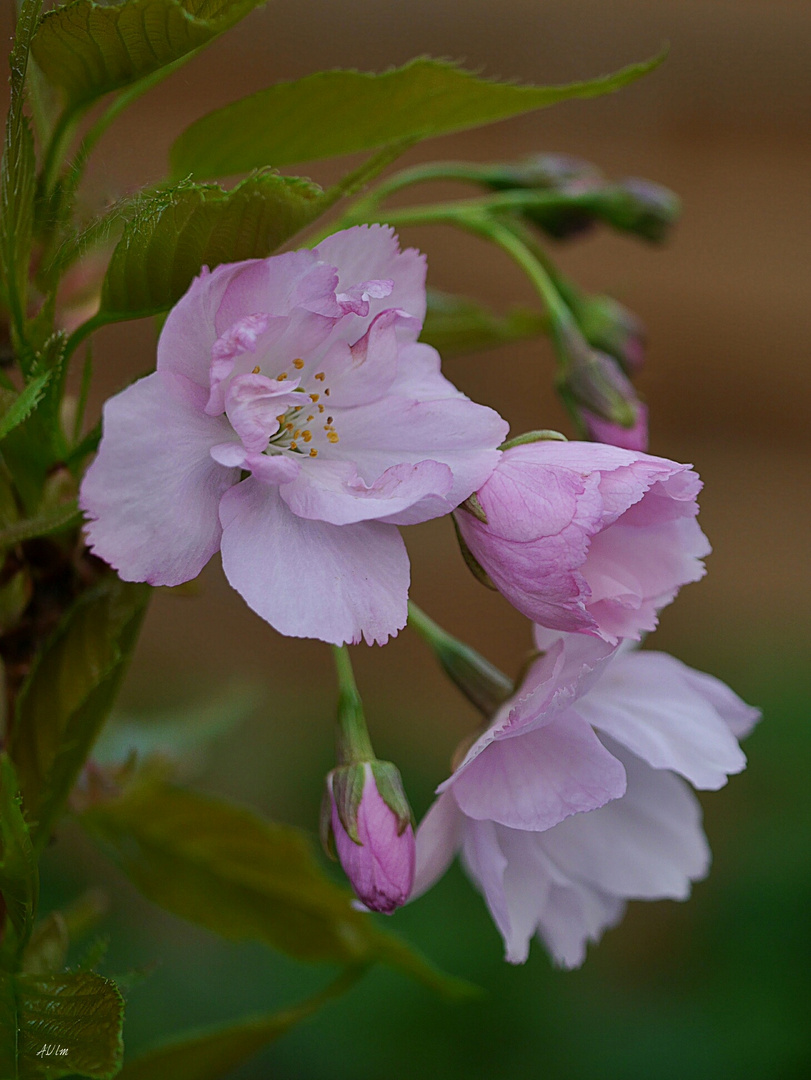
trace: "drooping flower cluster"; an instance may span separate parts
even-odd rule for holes
[[[416,893],[423,892],[442,875],[458,850],[504,938],[507,960],[523,962],[536,932],[559,965],[570,968],[582,964],[587,944],[620,919],[628,899],[686,899],[692,882],[705,876],[710,854],[701,825],[701,808],[684,779],[700,789],[717,790],[746,764],[737,739],[748,733],[759,715],[718,680],[690,669],[666,654],[612,646],[574,633],[559,637],[536,628],[538,643],[547,649],[533,665],[518,693],[503,706],[448,780],[418,830]]]
[[[587,943],[619,919],[628,898],[683,898],[709,865],[698,805],[686,784],[714,790],[745,765],[738,743],[758,716],[726,687],[664,655],[634,648],[683,585],[700,579],[709,545],[696,521],[699,480],[691,467],[646,454],[645,412],[637,412],[640,430],[588,427],[598,442],[522,441],[502,447],[508,425],[491,409],[471,402],[441,375],[436,350],[418,341],[425,313],[424,260],[414,249],[401,252],[390,228],[364,226],[337,233],[313,249],[203,271],[167,319],[159,344],[157,370],[107,403],[100,451],[81,488],[89,543],[127,579],[172,585],[194,578],[219,548],[226,577],[257,613],[284,634],[342,642],[383,643],[405,625],[410,566],[398,527],[453,513],[466,559],[535,625],[538,658],[444,783],[416,835],[416,895],[435,883],[457,852],[490,908],[512,961],[523,961],[536,931],[563,967],[581,964]],[[358,707],[355,748],[328,777],[325,829],[361,899],[387,913],[407,900],[415,877],[415,842],[408,803],[393,765],[376,761]]]

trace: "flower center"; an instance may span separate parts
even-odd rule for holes
[[[278,429],[270,438],[266,453],[272,454],[284,450],[317,458],[320,451],[339,442],[339,436],[334,425],[334,417],[328,412],[330,389],[326,384],[326,373],[318,370],[313,377],[314,384],[318,386],[317,390],[308,391],[306,387],[298,387],[295,393],[301,393],[306,400],[299,406],[290,407],[277,415]],[[304,361],[297,357],[292,363],[293,370],[300,371],[304,366]],[[290,372],[284,371],[275,377],[279,383],[290,378]],[[259,374],[259,367],[254,371]]]

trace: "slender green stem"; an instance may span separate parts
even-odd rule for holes
[[[488,718],[492,716],[501,704],[513,693],[514,687],[511,680],[474,649],[452,635],[433,620],[413,602],[409,601],[408,606],[409,616],[408,625],[418,632],[433,651],[440,665],[448,676],[474,705]]]
[[[82,369],[80,389],[76,407],[72,436],[73,448],[80,442],[92,376],[92,346],[88,344]]]
[[[86,107],[74,107],[65,109],[59,117],[52,131],[45,153],[42,170],[42,188],[47,193],[52,192],[56,186],[63,163],[79,122]]]
[[[375,756],[367,728],[361,699],[356,683],[349,653],[346,646],[333,646],[332,650],[339,690],[337,717],[338,728],[337,735],[337,759],[339,764],[348,764],[374,760]]]

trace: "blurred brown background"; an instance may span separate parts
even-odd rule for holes
[[[586,1017],[587,1037],[570,1018],[561,1045],[579,1047],[577,1063],[545,1042],[543,1063],[490,1066],[482,1042],[465,1076],[630,1077],[806,1077],[808,979],[799,943],[807,942],[807,792],[808,661],[811,633],[809,444],[811,285],[811,4],[797,0],[302,0],[274,0],[132,108],[99,146],[87,187],[88,197],[103,199],[162,177],[173,137],[200,114],[274,82],[330,66],[380,70],[421,53],[457,58],[487,75],[541,83],[569,82],[608,72],[672,46],[664,67],[616,96],[566,104],[508,123],[423,144],[404,159],[510,160],[543,149],[589,158],[611,176],[644,176],[673,188],[684,199],[684,219],[664,249],[605,233],[552,250],[562,268],[585,287],[614,295],[639,314],[649,329],[649,361],[639,384],[651,407],[651,452],[694,463],[705,481],[701,521],[714,546],[705,582],[688,587],[665,614],[654,644],[722,677],[768,713],[752,743],[750,772],[705,804],[717,868],[690,905],[640,905],[592,956],[585,973],[545,982],[546,1026],[558,1024],[549,1002]],[[322,771],[330,767],[333,676],[324,645],[283,639],[246,609],[212,562],[195,596],[156,595],[124,695],[129,708],[205,699],[235,677],[259,680],[265,697],[253,720],[224,742],[200,781],[314,830]],[[421,813],[455,743],[476,717],[440,677],[418,640],[406,632],[383,650],[353,650],[378,752],[401,762]],[[145,963],[154,952],[187,967],[133,996],[128,1029],[134,1045],[178,1026],[161,1013],[168,1003],[189,1024],[225,1015],[203,992],[204,977],[220,971],[233,1014],[262,1006],[269,985],[289,1001],[296,982],[277,966],[270,981],[253,959],[212,960],[205,936],[155,914],[113,876],[107,885],[142,925],[141,945],[118,962]],[[514,673],[529,642],[524,622],[497,596],[481,588],[465,570],[447,520],[405,530],[413,565],[413,597],[434,616]],[[516,431],[566,424],[550,390],[554,359],[541,341],[450,361],[446,373],[473,398],[498,408]],[[498,307],[535,301],[528,284],[501,254],[448,229],[403,231],[403,239],[428,251],[430,285],[479,297]],[[442,1032],[430,1035],[433,1004],[381,981],[386,991],[333,1014],[366,1040],[389,992],[432,1049],[431,1075],[444,1076],[442,1052],[473,1043],[471,1033],[441,1010]],[[463,971],[497,986],[515,1009],[493,1045],[540,1024],[540,959],[502,976],[498,941],[483,917],[476,925],[487,958]],[[97,335],[97,409],[103,398],[154,364],[154,328],[147,322],[110,327]],[[332,1056],[334,1029],[309,1027],[328,1048],[320,1066],[306,1035],[280,1044],[272,1075],[290,1079],[381,1076],[369,1055],[353,1071],[356,1044]],[[434,956],[452,939],[462,963],[476,898],[462,890],[452,925],[437,907]],[[55,854],[55,877],[98,870],[88,845],[76,839],[78,857]],[[407,1045],[391,1077],[425,1076],[416,1041]],[[417,904],[401,922],[431,952]],[[330,162],[302,170],[326,184],[347,164]],[[652,1071],[647,1052],[669,1047]],[[259,1065],[239,1075],[266,1080]],[[712,1020],[692,1013],[701,1000]]]

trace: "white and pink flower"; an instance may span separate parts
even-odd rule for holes
[[[447,781],[418,829],[415,897],[428,889],[445,871],[457,852],[484,898],[505,943],[506,959],[523,963],[536,932],[559,965],[572,969],[583,962],[587,945],[620,919],[628,899],[686,899],[692,883],[707,874],[710,855],[701,824],[701,808],[684,779],[701,789],[717,790],[746,764],[737,740],[749,732],[759,715],[716,678],[694,671],[666,654],[612,647],[579,634],[560,637],[538,630],[538,642],[548,651],[534,664],[518,693],[502,707]]]
[[[391,228],[364,225],[331,236],[315,248],[203,271],[168,317],[158,345],[157,371],[110,400],[104,409],[104,437],[80,491],[89,545],[125,579],[172,586],[195,577],[219,548],[227,579],[257,613],[284,634],[319,638],[331,642],[384,642],[405,625],[410,565],[398,527],[446,514],[484,483],[496,464],[507,426],[494,410],[472,403],[441,375],[436,350],[417,342],[425,312],[425,259],[413,248],[401,252]]]

